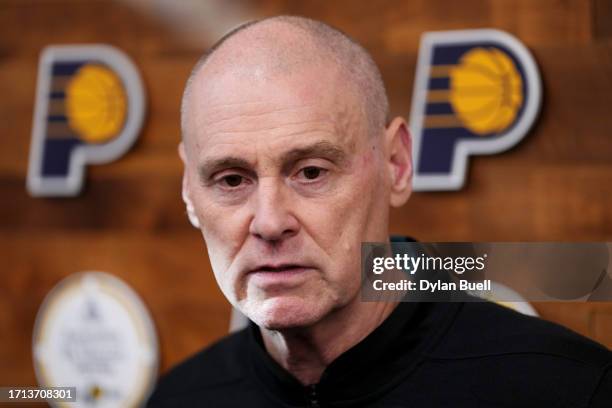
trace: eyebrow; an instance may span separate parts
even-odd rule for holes
[[[199,166],[198,171],[201,180],[204,181],[208,180],[215,173],[224,169],[235,168],[243,168],[247,169],[252,167],[248,161],[241,158],[229,156],[217,159],[210,159],[205,161]]]
[[[308,146],[292,149],[285,153],[281,157],[281,162],[284,164],[283,167],[290,165],[302,159],[322,157],[335,163],[341,166],[347,161],[347,153],[340,147],[327,141],[320,141]]]
[[[340,147],[327,141],[320,141],[311,145],[295,148],[288,151],[281,156],[279,160],[282,164],[283,171],[296,162],[303,159],[321,157],[331,161],[340,166],[344,165],[347,160],[347,153]],[[208,180],[213,174],[224,169],[237,168],[248,169],[252,169],[253,165],[248,161],[242,158],[231,156],[220,157],[206,160],[199,166],[198,171],[202,181]]]

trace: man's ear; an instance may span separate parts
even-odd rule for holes
[[[411,135],[404,119],[400,117],[396,117],[387,127],[385,131],[385,139],[387,155],[387,165],[389,170],[390,184],[390,205],[394,207],[400,207],[407,201],[412,191],[412,177],[413,173],[412,158],[412,146]]]
[[[182,181],[182,198],[186,206],[186,212],[189,220],[193,227],[199,229],[200,227],[199,219],[198,219],[192,202],[190,198],[190,192],[188,179],[187,172],[187,159],[185,149],[183,142],[181,142],[178,147],[179,156],[183,162],[184,168],[183,176]]]

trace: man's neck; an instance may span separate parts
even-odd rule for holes
[[[260,328],[264,344],[269,354],[284,368],[305,385],[317,383],[326,367],[338,357],[361,341],[377,328],[391,313],[398,303],[378,302],[362,302],[357,299],[346,306],[331,313],[313,326],[279,331]]]

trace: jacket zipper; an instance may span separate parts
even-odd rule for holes
[[[312,384],[312,385],[307,386],[307,393],[308,407],[313,408],[320,408],[320,405],[317,392],[317,388],[316,384]]]

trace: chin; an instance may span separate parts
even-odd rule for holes
[[[325,308],[323,303],[319,300],[308,301],[300,297],[286,296],[282,296],[258,301],[246,307],[243,312],[254,322],[259,326],[271,330],[283,330],[310,326],[318,322],[325,314]]]

